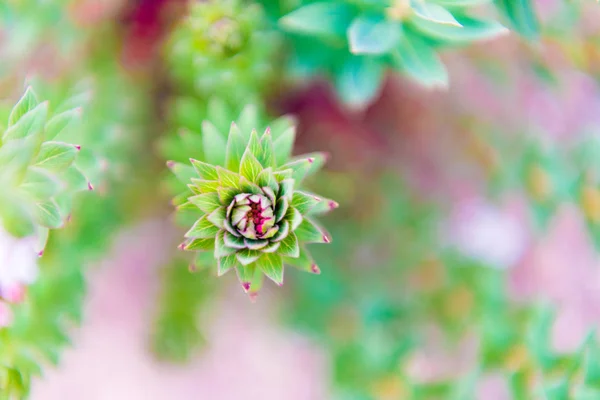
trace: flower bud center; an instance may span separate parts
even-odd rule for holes
[[[273,204],[266,196],[253,194],[243,194],[236,197],[231,215],[231,223],[242,236],[251,239],[261,239],[274,224]]]

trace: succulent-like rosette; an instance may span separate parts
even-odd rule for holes
[[[210,123],[205,123],[202,134],[205,161],[191,159],[192,167],[174,162],[167,163],[181,181],[187,181],[191,194],[179,200],[178,211],[183,212],[198,212],[198,218],[186,235],[186,241],[179,247],[185,250],[200,252],[196,260],[197,267],[211,265],[206,255],[218,265],[218,276],[235,268],[244,290],[255,295],[261,287],[265,275],[278,284],[283,284],[284,263],[314,273],[320,273],[319,269],[306,249],[305,243],[327,243],[331,241],[329,234],[312,218],[337,207],[336,202],[299,189],[304,179],[321,168],[326,158],[322,152],[289,158],[295,137],[295,127],[287,124],[288,119],[273,123],[277,129],[267,128],[260,137],[256,130],[244,132],[233,122],[227,136],[221,133]]]

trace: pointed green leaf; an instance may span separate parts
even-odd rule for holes
[[[292,172],[291,178],[297,183],[301,183],[306,176],[311,168],[311,161],[308,159],[300,159],[288,163],[281,167],[280,166],[280,171],[283,171],[291,168]]]
[[[303,243],[330,243],[331,239],[328,233],[321,227],[314,222],[306,218],[304,218],[302,222],[294,232],[297,236],[299,241]]]
[[[250,139],[250,135],[252,130],[256,128],[259,124],[258,110],[256,106],[251,104],[244,107],[237,121],[239,127],[245,142],[247,143]]]
[[[446,69],[433,48],[415,35],[411,35],[410,38],[406,35],[402,35],[400,50],[393,52],[392,59],[396,66],[418,82],[426,87],[439,87],[444,88],[448,86],[448,74]]]
[[[56,115],[49,119],[49,120],[45,127],[45,135],[44,133],[45,140],[52,140],[59,135],[69,127],[72,126],[75,121],[81,118],[81,114],[82,112],[81,108],[76,108],[61,113]]]
[[[193,159],[189,159],[200,178],[204,180],[218,180],[217,169],[212,165],[208,164],[204,162]]]
[[[244,249],[240,249],[242,250],[237,251],[236,256],[239,262],[244,266],[248,265],[252,263],[257,260],[262,253],[260,251],[256,250]]]
[[[348,40],[350,48],[350,52],[354,54],[384,54],[396,46],[399,38],[400,25],[395,21],[387,20],[382,17],[363,14],[353,20],[348,30]]]
[[[191,181],[197,190],[199,194],[204,193],[217,192],[217,190],[220,185],[218,181],[214,181],[198,179],[196,178],[191,178]]]
[[[205,157],[208,163],[220,166],[225,166],[226,156],[226,142],[223,136],[212,123],[205,121],[202,124],[202,129],[203,145]]]
[[[281,135],[289,129],[296,126],[297,124],[296,118],[290,115],[285,115],[278,118],[270,123],[271,133],[273,137],[273,141],[277,140]]]
[[[325,38],[334,38],[343,37],[352,19],[354,12],[350,5],[342,3],[324,2],[318,2],[303,6],[281,18],[279,23],[283,29],[301,34],[318,36]]]
[[[417,18],[411,20],[411,24],[421,33],[435,40],[439,40],[448,43],[464,44],[476,41],[491,39],[505,34],[509,32],[508,30],[496,21],[488,21],[470,17],[463,15],[455,15],[455,19],[462,25],[462,27],[445,24],[441,24],[423,19]],[[411,39],[417,35],[411,35]],[[400,46],[404,50],[404,44]]]
[[[274,193],[278,193],[279,189],[279,185],[274,175],[271,167],[269,167],[263,170],[262,170],[258,177],[256,182],[258,186],[263,187],[268,187],[272,189]]]
[[[188,200],[198,207],[199,209],[208,214],[212,212],[221,206],[218,195],[215,193],[206,193],[189,197]]]
[[[38,167],[53,171],[64,171],[72,165],[77,155],[78,151],[76,147],[67,143],[48,141],[43,143],[38,154],[35,164]]]
[[[293,198],[291,204],[297,210],[303,215],[307,213],[317,204],[322,201],[322,198],[310,193],[299,191],[294,191]]]
[[[307,212],[308,215],[319,215],[327,213],[330,211],[339,207],[338,203],[330,199],[324,198],[320,198],[322,199]]]
[[[259,250],[263,248],[269,244],[269,240],[265,240],[251,239],[245,238],[244,241],[247,248],[253,250]]]
[[[207,219],[207,216],[203,216],[203,217],[199,219],[185,235],[186,238],[210,238],[215,237],[218,232],[219,232],[219,228]]]
[[[289,207],[285,217],[284,216],[284,220],[289,221],[290,225],[292,231],[295,231],[302,222],[303,221],[303,217],[301,213],[293,207]]]
[[[256,182],[258,176],[263,169],[261,165],[256,158],[252,152],[249,146],[244,153],[240,165],[240,175],[246,178],[251,182]]]
[[[225,206],[221,206],[215,210],[211,213],[207,215],[207,220],[209,221],[216,226],[220,228],[224,228],[224,222],[226,215],[226,208]]]
[[[15,124],[10,126],[3,134],[2,139],[5,142],[12,140],[25,138],[28,137],[36,137],[41,136],[48,114],[48,103],[44,102],[20,117],[20,118]]]
[[[217,172],[219,181],[223,187],[239,188],[240,175],[234,172],[225,169],[217,166]]]
[[[237,249],[242,249],[247,247],[243,237],[233,235],[230,231],[226,231],[224,235],[224,243],[229,247]]]
[[[239,189],[227,187],[227,188],[220,187],[217,189],[218,197],[223,205],[229,205],[233,200],[235,196],[239,193]]]
[[[284,197],[288,199],[288,202],[292,202],[291,201],[293,197],[295,181],[292,179],[285,179],[280,182],[280,190],[278,196],[280,197]]]
[[[35,226],[33,222],[33,217],[26,206],[26,202],[19,198],[7,197],[2,196],[5,194],[0,191],[0,215],[0,219],[4,228],[12,235],[16,237],[23,237],[32,235],[35,230]]]
[[[60,214],[59,208],[54,200],[47,200],[47,201],[36,203],[36,207],[35,216],[37,222],[41,225],[51,229],[55,229],[59,228],[63,226],[63,220]]]
[[[272,136],[271,133],[270,128],[267,128],[260,141],[260,146],[261,148],[259,156],[257,156],[258,161],[265,167],[276,167]]]
[[[282,165],[288,161],[291,156],[296,134],[296,126],[292,126],[287,129],[277,138],[273,142],[273,148],[275,159],[276,165]]]
[[[285,265],[289,265],[299,269],[303,271],[315,274],[320,274],[320,270],[309,253],[304,246],[300,246],[299,256],[297,258],[287,257],[283,257],[283,261]]]
[[[512,26],[519,34],[530,40],[536,40],[539,38],[540,30],[540,24],[535,9],[533,0],[496,0],[495,3],[497,8],[509,19]]]
[[[167,166],[177,178],[181,183],[186,184],[190,183],[191,179],[196,177],[196,174],[194,168],[188,165],[172,161],[168,161]]]
[[[282,259],[278,254],[274,253],[263,253],[262,255],[256,263],[256,264],[265,275],[279,285],[283,285],[283,279],[284,271]]]
[[[90,183],[83,173],[74,165],[71,165],[62,175],[61,180],[65,182],[68,189],[72,192],[78,192],[83,191],[90,190]]]
[[[279,223],[279,229],[275,234],[274,236],[270,238],[271,243],[272,242],[278,242],[282,240],[289,234],[290,230],[290,225],[288,221],[284,219],[284,220]]]
[[[441,5],[429,2],[415,2],[411,3],[411,7],[415,13],[417,17],[438,24],[449,25],[457,27],[463,27],[454,17],[450,12]]]
[[[293,170],[291,169],[284,169],[286,170],[282,170],[274,171],[273,174],[277,181],[280,182],[284,180],[285,179],[291,179],[293,174]]]
[[[292,161],[296,161],[305,159],[309,162],[310,166],[307,176],[313,175],[322,169],[329,157],[328,153],[322,152],[314,152],[312,153],[305,154],[292,158],[291,162]]]
[[[46,170],[32,167],[27,170],[25,178],[19,188],[37,200],[45,200],[55,195],[61,188],[61,182],[56,178],[57,177]]]
[[[252,154],[258,160],[262,150],[260,144],[259,136],[258,135],[257,131],[253,128],[250,135],[250,138],[247,145],[247,149],[249,149]]]
[[[241,159],[247,146],[247,142],[244,138],[237,125],[232,122],[231,125],[227,144],[226,167],[229,170],[233,171],[237,171],[240,169],[240,165]]]
[[[287,237],[280,242],[281,244],[277,252],[278,255],[295,258],[299,257],[299,252],[300,252],[298,239],[294,232],[290,232]]]
[[[289,205],[288,199],[285,197],[280,197],[277,201],[275,209],[275,214],[274,214],[276,222],[278,222],[282,220],[286,213],[288,209]]]
[[[242,176],[240,179],[240,192],[244,193],[263,194],[263,193],[260,187],[256,184],[249,181],[249,180]]]
[[[215,238],[199,238],[189,241],[183,248],[188,251],[212,251],[215,247]]]
[[[25,93],[13,108],[9,116],[8,122],[9,126],[13,125],[18,122],[19,119],[28,112],[32,110],[39,104],[34,91],[31,87],[27,87]]]
[[[244,289],[247,293],[249,291],[255,274],[256,268],[255,264],[244,266],[237,266],[236,271],[238,278]]]
[[[281,242],[270,242],[268,245],[261,249],[261,252],[266,253],[271,253],[276,252],[279,248],[281,244]]]
[[[227,256],[235,253],[237,249],[229,247],[225,244],[224,240],[225,230],[222,230],[217,234],[214,249],[214,254],[215,258],[219,258]]]
[[[230,270],[236,267],[237,263],[237,259],[234,253],[227,256],[219,258],[218,263],[218,276],[222,276]]]

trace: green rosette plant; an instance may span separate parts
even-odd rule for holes
[[[216,264],[219,277],[234,268],[245,291],[254,296],[258,293],[266,276],[279,285],[283,285],[284,263],[312,273],[321,273],[306,247],[306,243],[330,243],[331,237],[313,218],[339,206],[336,202],[300,189],[304,179],[318,171],[327,159],[324,153],[314,153],[290,158],[295,136],[295,126],[289,126],[285,129],[272,130],[268,127],[260,137],[256,130],[249,132],[240,130],[237,124],[232,123],[227,136],[220,132],[211,123],[205,123],[203,133],[203,145],[205,161],[191,159],[192,166],[171,162],[167,164],[181,180],[187,182],[192,194],[176,200],[179,211],[195,213],[198,217],[194,224],[185,235],[186,239],[179,247],[184,250],[198,252],[195,263],[198,268]]]
[[[378,92],[384,77],[386,68],[397,70],[427,87],[446,87],[448,83],[448,73],[438,55],[440,49],[493,38],[508,31],[496,21],[473,16],[471,9],[479,5],[486,5],[491,0],[366,0],[348,1],[304,1],[300,6],[291,8],[270,6],[271,13],[276,15],[280,28],[292,34],[292,42],[296,54],[291,59],[292,70],[303,75],[326,73],[330,76],[342,100],[353,106],[361,106],[370,101]]]

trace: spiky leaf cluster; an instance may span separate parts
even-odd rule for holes
[[[448,85],[448,74],[438,55],[439,48],[466,44],[476,41],[492,38],[507,31],[498,22],[472,16],[471,9],[475,6],[490,3],[490,0],[463,1],[443,0],[395,0],[349,1],[306,1],[280,18],[279,23],[282,29],[291,33],[296,53],[292,60],[292,68],[304,75],[327,71],[334,81],[337,90],[343,100],[351,105],[363,105],[377,94],[387,68],[396,69],[428,87]]]
[[[78,107],[51,114],[48,102],[39,102],[32,88],[28,88],[23,96],[11,111],[6,126],[1,136],[0,155],[0,184],[3,189],[0,193],[0,216],[5,229],[15,236],[22,237],[36,234],[43,238],[47,237],[48,229],[61,228],[71,213],[73,195],[77,192],[92,189],[91,185],[78,166],[77,160],[81,147],[77,144],[68,143],[61,140],[81,113]]]
[[[325,154],[316,153],[290,158],[295,136],[295,126],[274,130],[267,128],[261,136],[256,130],[243,131],[233,122],[227,135],[218,131],[211,123],[205,123],[203,134],[204,161],[192,159],[192,167],[172,162],[167,163],[182,181],[192,181],[188,186],[193,195],[177,200],[184,202],[178,206],[179,211],[195,212],[199,217],[186,235],[186,240],[180,247],[185,250],[200,252],[196,261],[199,267],[217,263],[219,276],[235,268],[244,289],[254,295],[261,287],[265,275],[278,284],[283,284],[284,263],[314,273],[320,272],[305,247],[305,243],[330,243],[330,236],[312,217],[337,207],[337,203],[300,189],[303,180],[321,168],[325,161]]]
[[[272,32],[265,30],[265,17],[260,5],[237,0],[210,0],[199,2],[193,2],[188,15],[173,33],[167,48],[172,74],[181,87],[195,94],[211,96],[216,94],[225,98],[251,100],[263,91],[265,83],[272,78],[275,68],[272,62],[273,55],[277,48],[277,39]]]

